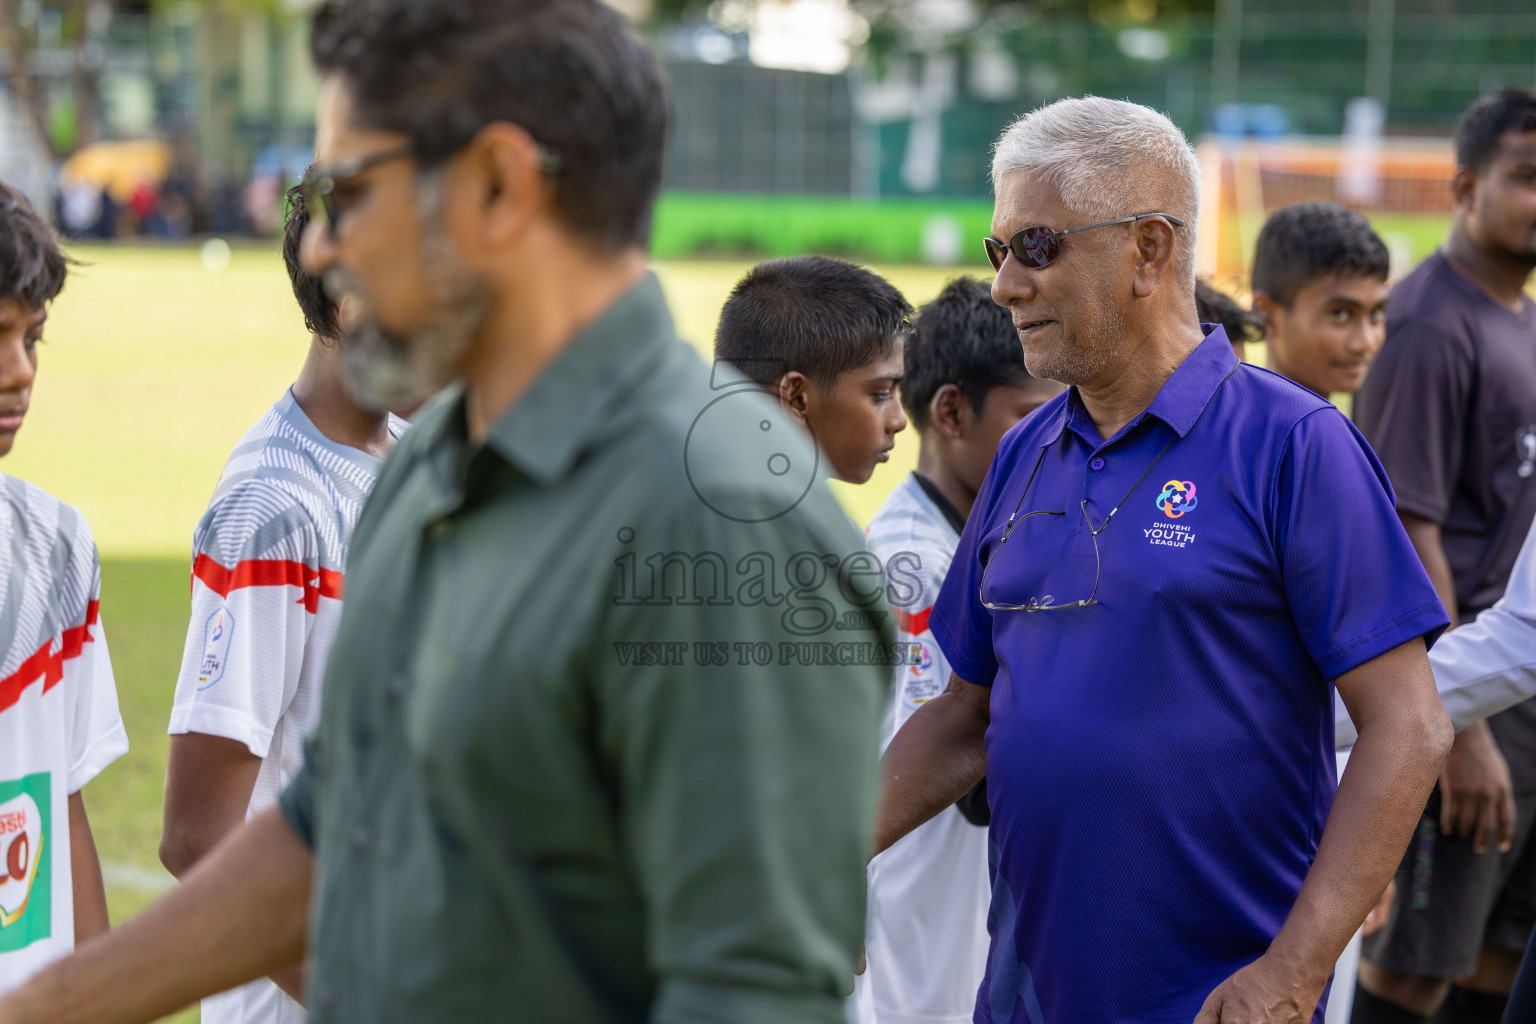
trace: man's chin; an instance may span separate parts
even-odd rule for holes
[[[368,352],[358,348],[350,348],[342,355],[343,379],[352,398],[366,408],[381,411],[416,405],[443,386],[425,381],[410,365],[408,357],[403,354],[382,355],[376,351]]]

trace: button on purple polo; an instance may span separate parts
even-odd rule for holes
[[[978,1022],[1188,1024],[1220,981],[1264,953],[1289,913],[1312,861],[1336,790],[1331,680],[1401,644],[1437,635],[1448,620],[1399,522],[1386,476],[1362,437],[1332,405],[1275,374],[1237,362],[1223,330],[1207,326],[1208,336],[1169,379],[1148,409],[1106,442],[1071,389],[1006,434],[967,525],[929,625],[959,676],[991,689],[991,724],[986,736],[993,893],[989,965],[977,1002]],[[1094,594],[1095,564],[1101,565],[1095,605],[1051,612],[988,611],[978,596],[983,566],[996,558],[987,578],[987,604],[1070,603]],[[1016,505],[1021,518],[1005,546],[997,542]],[[1020,492],[1038,461],[1040,470],[1021,504]],[[1119,508],[1096,542],[1089,533]]]
[[[1103,469],[1105,465],[1105,460],[1101,457],[1095,456],[1090,462],[1090,466],[1095,472]]]

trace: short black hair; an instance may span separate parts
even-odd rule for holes
[[[300,246],[309,222],[309,216],[301,186],[294,186],[286,193],[289,208],[282,245],[282,254],[295,297],[303,314],[305,326],[312,333],[328,339],[338,338],[340,332],[337,306],[325,289],[322,281],[305,270],[300,261]]]
[[[1477,174],[1484,172],[1498,152],[1500,139],[1507,131],[1523,132],[1536,130],[1536,92],[1521,88],[1509,88],[1477,99],[1461,116],[1456,125],[1456,156],[1458,168],[1465,168]]]
[[[1261,324],[1257,317],[1233,298],[1202,279],[1196,281],[1195,298],[1198,317],[1201,323],[1214,323],[1224,327],[1229,342],[1246,343],[1260,330]]]
[[[747,377],[770,386],[788,372],[799,372],[823,386],[831,386],[839,377],[889,353],[899,337],[909,330],[912,308],[899,291],[879,275],[848,262],[824,256],[800,256],[759,263],[736,284],[722,310],[715,340],[715,357],[732,363]]]
[[[0,299],[15,299],[31,310],[41,310],[61,292],[64,285],[70,260],[63,254],[55,232],[35,211],[30,203],[20,191],[0,182]]]
[[[1009,311],[992,300],[990,285],[967,276],[950,281],[934,300],[921,307],[906,347],[904,376],[900,390],[902,404],[910,420],[920,432],[929,425],[929,405],[944,384],[955,384],[979,416],[989,393],[994,387],[1015,385],[1032,378],[1025,366],[1021,343]]]
[[[667,93],[658,61],[621,15],[598,0],[325,0],[312,18],[311,49],[320,72],[340,75],[349,86],[359,124],[408,136],[423,167],[444,164],[489,124],[506,121],[520,126],[554,156],[555,210],[572,232],[603,245],[648,245],[654,204],[660,188],[668,111]]]
[[[1332,202],[1305,202],[1283,207],[1270,217],[1259,234],[1252,272],[1252,292],[1264,292],[1283,307],[1289,308],[1300,290],[1314,280],[1331,274],[1388,279],[1391,256],[1364,216]]]

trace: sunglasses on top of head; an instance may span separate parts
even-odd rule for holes
[[[987,236],[983,240],[989,260],[994,269],[999,271],[1010,252],[1025,268],[1041,269],[1055,261],[1061,255],[1060,239],[1066,235],[1102,227],[1130,223],[1151,217],[1163,217],[1176,227],[1185,224],[1184,219],[1162,212],[1150,212],[1096,223],[1076,228],[1058,231],[1043,225],[1028,226],[1017,232],[1006,242]]]

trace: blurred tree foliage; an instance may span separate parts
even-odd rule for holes
[[[1091,17],[1096,20],[1138,22],[1147,21],[1156,15],[1214,14],[1216,0],[971,0],[972,4],[983,16],[1001,9],[1021,9],[1037,16]],[[854,4],[874,25],[883,22],[902,23],[910,19],[913,9],[920,6],[924,0],[854,0]],[[654,16],[674,20],[706,14],[715,3],[711,0],[651,0],[650,6]],[[747,0],[754,3],[773,3],[781,0]]]
[[[100,77],[104,64],[113,18],[161,13],[185,0],[0,0],[0,57],[4,58],[6,91],[19,103],[40,144],[56,160],[99,139],[101,128]],[[283,0],[190,0],[198,6],[234,13],[253,11],[282,12],[292,7]],[[67,77],[69,85],[66,97],[48,88],[46,80]]]

